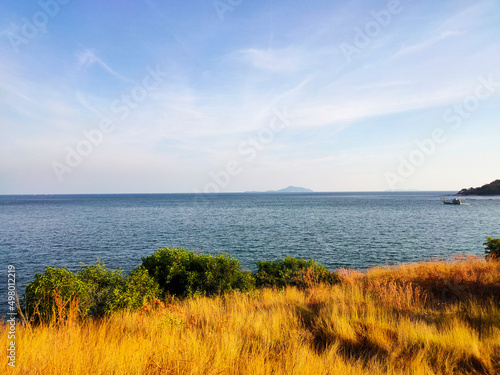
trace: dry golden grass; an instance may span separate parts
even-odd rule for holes
[[[0,370],[4,374],[200,374],[500,374],[500,262],[488,262],[476,257],[463,257],[452,261],[426,262],[390,267],[373,268],[365,272],[341,271],[341,284],[330,286],[314,284],[305,290],[290,288],[280,291],[265,289],[248,294],[236,293],[215,298],[197,298],[154,303],[138,312],[122,312],[102,320],[76,321],[70,314],[59,323],[17,327],[16,369],[9,367],[6,360],[1,361]],[[7,332],[3,326],[0,332],[2,350],[7,347]]]

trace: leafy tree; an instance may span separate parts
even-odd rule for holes
[[[500,257],[500,238],[494,239],[492,237],[488,237],[486,242],[484,243],[486,256],[488,258],[494,258],[499,259]]]

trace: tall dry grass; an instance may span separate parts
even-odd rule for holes
[[[195,298],[184,300],[157,301],[137,312],[124,311],[101,320],[78,321],[76,316],[71,314],[49,324],[17,327],[16,368],[9,368],[5,359],[0,366],[0,373],[6,374],[275,374],[500,374],[500,262],[487,262],[477,257],[465,257],[449,261],[426,262],[390,267],[373,268],[365,272],[342,271],[340,284],[329,286],[313,283],[304,291],[290,287],[281,291],[266,289],[247,294],[235,293],[213,298]],[[3,327],[0,334],[2,349],[8,345],[7,332]]]

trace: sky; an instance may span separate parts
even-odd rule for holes
[[[0,2],[0,194],[157,193],[232,192],[281,189],[292,184],[317,191],[453,190],[486,184],[500,177],[500,2],[496,0],[463,1],[397,0],[386,1],[350,0],[329,1],[193,0],[188,1],[130,0],[53,0],[29,1],[7,0]]]

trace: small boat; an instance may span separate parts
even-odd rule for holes
[[[450,200],[448,200],[445,198],[444,197],[443,202],[444,204],[453,205],[459,205],[463,204],[463,203],[460,198],[454,198]]]

